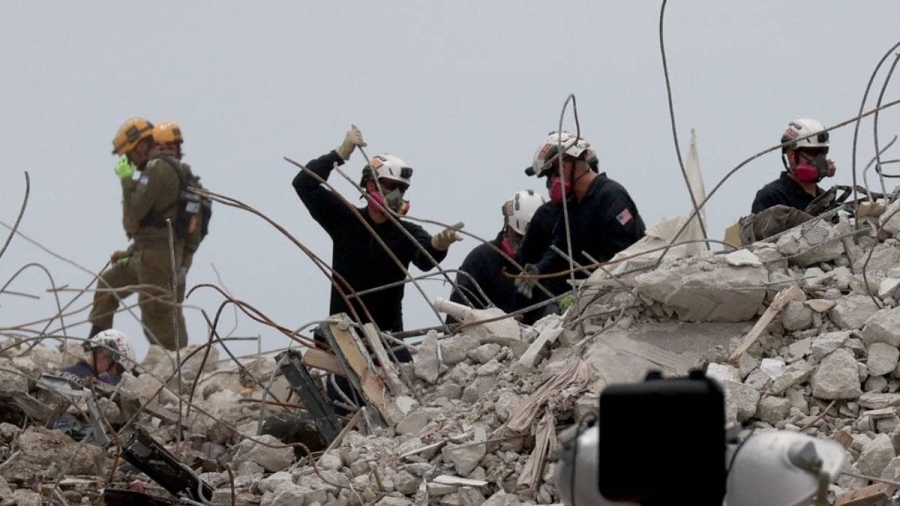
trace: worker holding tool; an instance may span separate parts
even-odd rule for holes
[[[153,138],[153,124],[142,118],[131,118],[123,124],[114,137],[112,154],[122,156],[115,167],[115,174],[120,179],[123,197],[123,224],[127,237],[132,240],[131,253],[114,252],[111,260],[114,264],[100,275],[89,320],[92,324],[90,337],[111,328],[118,303],[117,297],[124,298],[134,292],[127,287],[140,284],[138,299],[141,310],[141,320],[149,340],[171,350],[185,346],[188,339],[183,317],[172,290],[173,273],[179,272],[184,258],[185,238],[196,231],[197,221],[191,218],[182,195],[182,179],[188,177],[189,171],[165,149],[155,145]],[[175,265],[173,270],[169,242],[168,220],[172,221]],[[178,319],[178,340],[172,323]],[[139,177],[134,178],[136,169]]]
[[[444,259],[451,244],[462,239],[457,231],[464,225],[460,223],[432,236],[416,224],[400,219],[399,224],[416,239],[415,244],[393,223],[388,220],[387,212],[400,217],[408,212],[409,202],[403,199],[410,186],[413,169],[397,156],[386,154],[372,157],[369,164],[363,168],[360,184],[364,191],[367,202],[364,207],[352,208],[326,188],[311,174],[302,169],[293,180],[293,187],[310,214],[333,239],[332,268],[353,287],[344,291],[350,293],[374,288],[404,280],[407,276],[405,271],[411,262],[421,270],[428,271],[435,267],[420,247],[427,251],[438,263]],[[369,318],[359,303],[360,299],[371,314],[373,322],[383,331],[403,331],[402,302],[404,286],[400,285],[350,299],[359,317],[367,323]],[[326,181],[334,166],[343,165],[357,147],[367,146],[359,129],[354,126],[346,133],[344,141],[335,149],[309,162],[306,169]],[[337,290],[332,286],[330,301],[330,314],[342,313],[353,314]],[[358,212],[402,264],[402,270],[353,214]],[[412,360],[407,350],[401,350],[403,357],[398,352],[398,358]]]
[[[512,280],[502,275],[502,270],[514,271],[514,266],[511,260],[518,261],[522,239],[529,229],[533,215],[544,203],[544,198],[531,190],[522,190],[514,194],[512,198],[506,201],[501,209],[504,221],[503,229],[493,241],[476,246],[465,258],[456,277],[456,287],[451,294],[450,301],[468,305],[467,298],[475,309],[483,309],[494,306],[508,313],[516,310],[516,290]],[[455,323],[456,319],[448,314],[446,323]]]
[[[601,173],[594,172],[587,161],[593,153],[588,142],[568,132],[552,132],[538,148],[533,159],[533,173],[539,177],[546,177],[553,173],[563,174],[551,182],[551,196],[555,191],[568,200],[566,206],[571,236],[571,253],[576,264],[589,265],[594,263],[590,258],[600,262],[606,261],[641,238],[645,230],[645,226],[635,204],[623,186]],[[563,272],[569,269],[569,260],[548,249],[538,263],[525,263],[523,275],[515,280],[517,291],[530,300],[537,281],[536,275]],[[564,214],[560,213],[554,232],[553,245],[562,251],[568,251]]]
[[[829,150],[829,133],[819,121],[811,119],[798,119],[789,123],[781,138],[782,148],[782,160],[785,170],[778,179],[766,185],[758,191],[752,204],[752,213],[756,214],[777,205],[784,205],[804,212],[811,202],[824,191],[817,183],[828,177],[833,177],[836,169],[833,161],[826,158]]]
[[[122,332],[115,329],[108,329],[84,341],[83,345],[86,357],[75,364],[60,371],[61,375],[80,385],[85,378],[92,377],[109,384],[118,384],[124,372],[131,372],[136,375],[134,368],[136,364],[136,357],[129,338]]]

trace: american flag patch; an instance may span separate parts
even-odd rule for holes
[[[628,208],[626,208],[616,216],[617,221],[623,226],[630,222],[633,217]]]

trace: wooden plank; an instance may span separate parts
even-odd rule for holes
[[[322,350],[311,348],[304,353],[301,362],[304,366],[322,370],[344,377],[344,372],[336,358],[332,355]]]
[[[668,351],[650,344],[634,340],[620,334],[611,334],[601,338],[603,343],[616,350],[631,354],[652,363],[662,369],[664,373],[680,376],[687,375],[692,368],[696,365],[697,357],[689,354],[681,354]]]
[[[373,324],[367,323],[363,327],[367,342],[378,360],[380,364],[380,370],[383,374],[383,377],[391,392],[395,396],[404,394],[407,390],[405,384],[401,381],[399,373],[394,363],[390,358],[384,346],[378,331]]]
[[[375,371],[375,366],[371,361],[360,339],[349,325],[334,323],[325,325],[327,330],[324,334],[342,366],[348,379],[353,386],[359,390],[366,403],[372,407],[379,418],[378,423],[383,424],[388,418],[388,409],[392,399],[387,395],[385,383]],[[350,322],[345,314],[332,315],[331,320],[344,320]]]
[[[885,483],[880,483],[853,491],[844,493],[836,497],[834,506],[871,506],[879,503],[891,497],[897,489],[897,486]]]
[[[771,304],[744,338],[738,347],[730,357],[729,361],[736,364],[744,352],[751,347],[773,320],[784,308],[790,302],[797,299],[803,295],[803,291],[796,284],[791,287],[781,290],[775,297]]]

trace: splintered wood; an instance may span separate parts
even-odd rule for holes
[[[799,286],[794,285],[779,292],[775,297],[771,304],[744,338],[738,347],[729,358],[729,362],[737,363],[743,353],[747,351],[760,336],[777,315],[786,307],[788,303],[801,297],[803,293]]]
[[[379,423],[389,419],[388,412],[392,400],[381,374],[381,370],[374,365],[364,344],[353,328],[349,323],[349,318],[343,314],[331,316],[331,320],[336,320],[342,322],[327,324],[326,338],[334,351],[337,359],[351,384],[360,391],[367,404],[371,406],[380,417]]]

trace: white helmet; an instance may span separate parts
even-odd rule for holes
[[[577,158],[586,153],[585,159],[592,158],[593,152],[590,148],[590,143],[567,131],[559,132],[553,131],[548,136],[537,149],[534,154],[531,174],[535,174],[541,178],[549,168],[548,164],[557,156],[560,146],[565,154]]]
[[[136,362],[136,357],[129,338],[121,331],[114,329],[109,329],[99,333],[87,340],[84,344],[85,351],[104,350],[110,352],[114,355],[116,363],[120,364],[127,372],[133,372]]]
[[[513,197],[504,204],[502,210],[505,221],[514,231],[521,235],[525,234],[528,225],[537,209],[545,202],[544,198],[532,190],[523,190],[515,193]]]
[[[789,149],[802,149],[806,148],[813,149],[829,148],[829,134],[821,122],[813,119],[797,119],[789,123],[781,138],[781,144],[791,142],[782,147],[782,151]],[[794,139],[800,139],[793,142]],[[802,139],[800,138],[810,136]]]
[[[364,186],[365,182],[371,177],[373,170],[379,180],[390,180],[405,184],[407,187],[411,184],[412,168],[408,166],[404,160],[392,154],[383,154],[374,156],[370,160],[370,165],[366,165],[363,169],[363,174],[362,181],[360,186]]]

